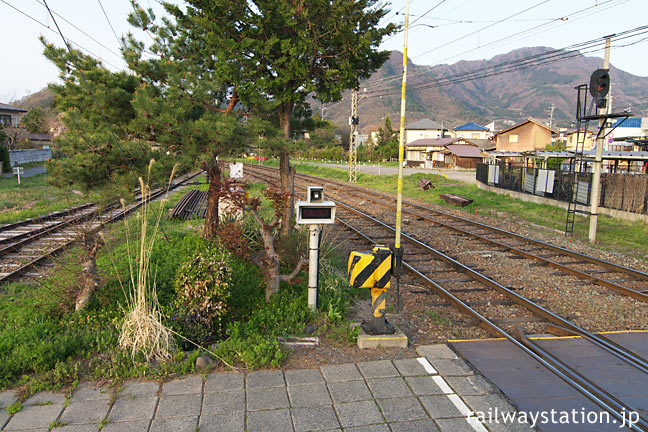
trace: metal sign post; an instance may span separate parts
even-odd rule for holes
[[[22,167],[14,167],[13,169],[13,173],[17,175],[18,179],[18,183],[20,186],[21,182],[20,177],[24,170],[24,168]]]

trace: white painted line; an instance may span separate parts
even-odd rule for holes
[[[455,393],[441,376],[436,376],[432,377],[435,382],[445,395],[450,395]]]
[[[454,394],[449,394],[451,395],[447,395],[448,397],[455,406],[461,413],[463,415],[467,417],[469,417],[473,415],[473,413],[468,407],[460,398],[458,395]]]
[[[418,362],[422,365],[427,373],[433,375],[437,375],[438,373],[425,357],[419,357],[418,359],[417,357]]]
[[[467,422],[472,426],[475,431],[480,432],[488,432],[484,425],[480,422],[478,418],[474,417],[467,417]]]

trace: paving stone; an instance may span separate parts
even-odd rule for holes
[[[247,427],[246,431],[251,432],[286,432],[293,431],[291,416],[288,409],[280,409],[276,410],[249,412],[247,416]]]
[[[46,392],[40,392],[35,394],[21,404],[24,406],[38,406],[54,404],[64,404],[66,399],[65,395],[60,393]]]
[[[0,430],[2,430],[2,429],[8,421],[10,417],[9,415],[3,407],[1,410],[0,408]]]
[[[444,393],[431,376],[418,376],[416,377],[406,377],[405,380],[408,384],[414,394],[418,396],[429,395],[440,395]]]
[[[490,422],[487,421],[483,423],[489,431],[494,432],[532,432],[538,430],[533,428],[528,424],[525,423],[521,424],[516,422],[514,423],[494,422],[496,421]],[[617,430],[623,430],[622,428]]]
[[[444,395],[438,396],[426,396],[420,397],[420,401],[432,419],[456,417],[463,417],[463,415],[452,402],[448,397]]]
[[[475,432],[475,429],[470,425],[465,417],[463,418],[458,418],[436,419],[437,423],[441,432]]]
[[[60,423],[75,424],[100,423],[106,416],[110,408],[110,401],[106,400],[85,400],[87,401],[72,402],[66,407],[61,416]]]
[[[63,409],[63,404],[43,405],[23,405],[23,408],[11,418],[5,427],[4,431],[10,431],[26,429],[47,428],[51,422],[56,420]]]
[[[348,364],[335,365],[331,365],[321,366],[320,368],[327,382],[336,382],[358,380],[362,380],[363,378],[355,364],[350,363]]]
[[[197,427],[198,419],[197,415],[192,417],[182,417],[158,419],[153,420],[149,432],[195,432]]]
[[[399,376],[399,372],[389,360],[378,360],[380,361],[361,362],[357,363],[358,368],[362,374],[366,378],[374,378],[395,377]]]
[[[416,397],[403,397],[401,398],[381,399],[377,400],[378,403],[383,415],[388,422],[393,422],[404,421],[428,418],[427,414]]]
[[[14,403],[17,399],[16,393],[13,391],[2,391],[4,392],[0,392],[0,411],[4,410],[5,408]]]
[[[288,387],[288,392],[291,404],[294,407],[308,407],[322,405],[331,405],[332,401],[325,383],[320,383],[318,384],[292,386]]]
[[[230,391],[242,389],[244,386],[244,375],[240,373],[216,373],[208,375],[205,381],[204,390],[205,393],[213,393]]]
[[[219,415],[207,415],[209,416],[202,415],[200,419],[199,432],[243,432],[245,429],[245,417],[243,412],[236,413],[232,413]]]
[[[254,372],[247,374],[246,379],[246,384],[249,389],[256,388],[285,387],[285,383],[282,370],[276,370],[274,371],[268,371]]]
[[[117,421],[142,420],[152,419],[159,399],[156,397],[121,398],[116,399],[111,410],[108,418],[110,422]]]
[[[332,406],[320,406],[318,407],[308,407],[292,409],[292,416],[296,432],[316,431],[323,430],[329,430],[341,427],[340,426]]]
[[[72,395],[70,399],[71,403],[84,401],[101,400],[110,400],[112,395],[112,389],[107,387],[102,387],[94,383],[83,382],[79,384]]]
[[[292,370],[284,371],[285,378],[288,386],[311,384],[324,383],[324,379],[319,369],[304,369],[302,370]]]
[[[372,400],[370,401],[365,401],[336,404],[334,407],[337,413],[343,428],[356,426],[360,426],[373,424],[384,423],[384,419],[377,407],[376,402]]]
[[[366,381],[342,381],[340,382],[336,382],[328,383],[329,390],[335,403],[353,402],[374,399],[365,382]]]
[[[183,395],[165,395],[160,398],[155,416],[156,419],[161,418],[193,416],[198,416],[201,412],[202,394],[185,394]]]
[[[213,415],[245,411],[245,391],[241,389],[233,392],[213,393],[209,393],[204,395],[202,411],[202,415]]]
[[[264,410],[282,408],[289,408],[289,403],[285,387],[280,387],[278,388],[264,388],[248,389],[247,394],[247,410],[249,411]]]
[[[132,398],[145,398],[156,397],[158,392],[160,388],[160,382],[144,381],[126,381],[122,387],[121,391],[117,394],[117,398],[127,397]]]
[[[427,419],[422,420],[418,420],[405,422],[395,423],[391,423],[390,425],[392,432],[434,432],[438,431],[438,427],[436,425],[433,420]]]
[[[489,395],[477,396],[465,396],[464,398],[469,408],[474,412],[488,413],[489,409],[494,410],[496,407],[501,413],[506,412],[512,412],[516,409],[508,402],[498,394],[487,394]]]
[[[113,422],[109,422],[103,425],[101,432],[128,432],[143,431],[147,431],[149,427],[151,420],[137,420],[135,421]]]
[[[461,376],[474,375],[473,370],[461,359],[429,359],[431,364],[438,372],[440,374],[444,376]]]
[[[407,376],[428,375],[428,373],[420,362],[415,358],[411,359],[398,359],[393,361],[394,365],[402,376]]]
[[[344,428],[344,430],[346,432],[390,432],[390,429],[388,425],[383,423],[384,424],[380,424],[361,426],[358,427]]]
[[[393,378],[368,379],[367,383],[375,398],[388,398],[412,396],[412,393],[408,386],[402,377],[396,377]]]
[[[188,376],[184,378],[163,383],[162,388],[162,394],[165,395],[196,394],[202,393],[203,387],[203,376]]]
[[[495,392],[495,388],[482,377],[478,375],[472,375],[474,376],[459,377],[451,376],[447,377],[446,381],[453,389],[456,393],[463,396],[484,395]]]
[[[93,424],[70,424],[62,426],[57,427],[51,431],[55,432],[97,432],[99,428],[99,423]]]
[[[434,359],[458,359],[457,355],[445,344],[432,344],[430,345],[424,345],[417,347],[416,351],[420,355],[425,357],[429,360]]]

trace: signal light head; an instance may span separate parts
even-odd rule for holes
[[[598,108],[604,108],[606,105],[606,97],[609,91],[610,87],[610,78],[609,71],[605,69],[596,69],[592,74],[590,80],[590,84],[589,89],[590,93],[595,100]]]

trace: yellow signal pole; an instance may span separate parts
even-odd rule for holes
[[[402,206],[403,172],[405,131],[406,95],[407,59],[408,37],[409,11],[409,0],[406,0],[406,5],[404,27],[403,76],[402,77],[400,122],[399,145],[399,159],[398,170],[397,193],[396,228],[395,236],[393,273],[397,280],[397,311],[400,312],[400,277],[402,273],[402,262],[403,252],[401,246]]]

